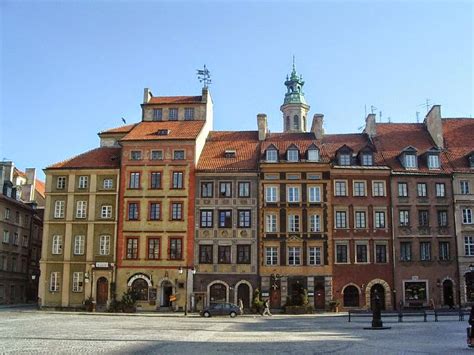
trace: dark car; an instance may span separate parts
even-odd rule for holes
[[[205,307],[200,313],[201,316],[208,317],[220,315],[228,315],[233,318],[234,317],[241,314],[241,310],[240,309],[237,305],[229,303],[220,303],[216,304],[212,304],[208,307]]]

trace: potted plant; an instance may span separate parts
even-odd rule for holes
[[[91,295],[89,298],[88,298],[84,301],[85,309],[88,312],[92,312],[94,307],[94,304],[95,302]]]
[[[263,312],[263,306],[264,302],[261,300],[260,296],[260,292],[258,288],[257,288],[254,293],[252,303],[252,311],[255,313],[259,313]]]
[[[137,302],[136,296],[134,292],[130,290],[127,290],[122,296],[121,303],[123,312],[128,313],[135,313],[136,311],[136,300]]]

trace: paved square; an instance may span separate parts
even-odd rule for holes
[[[346,316],[321,315],[289,316],[277,315],[272,317],[246,316],[236,318],[216,317],[208,319],[192,316],[186,318],[179,316],[111,315],[57,313],[29,310],[5,310],[0,310],[0,353],[95,353],[99,352],[114,353],[207,354],[268,354],[275,353],[298,354],[346,353],[355,354],[425,354],[432,353],[455,354],[471,351],[466,347],[465,334],[467,322],[444,318],[436,324],[431,317],[426,324],[421,318],[399,323],[394,319],[384,323],[393,329],[382,331],[371,331],[362,329],[370,324],[370,319],[364,318],[348,323]]]

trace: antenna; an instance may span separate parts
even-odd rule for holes
[[[377,109],[375,106],[371,105],[371,113],[374,114],[374,113]]]
[[[379,111],[379,117],[381,123],[382,121],[382,111]]]
[[[427,114],[429,110],[431,105],[431,103],[430,105],[431,99],[427,98],[425,102],[425,103],[418,105],[417,107],[425,106],[426,108],[426,109]]]
[[[198,81],[204,84],[204,88],[207,88],[209,84],[213,83],[212,82],[211,79],[210,72],[207,68],[205,64],[202,70],[198,69],[197,71]]]
[[[416,120],[418,124],[419,122],[419,116],[420,112],[417,111],[416,114]]]

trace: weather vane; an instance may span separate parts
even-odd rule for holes
[[[205,88],[207,88],[209,84],[211,84],[212,83],[210,75],[210,71],[207,68],[205,64],[204,67],[204,68],[200,70],[198,68],[197,73],[197,75],[200,82],[203,83]]]

